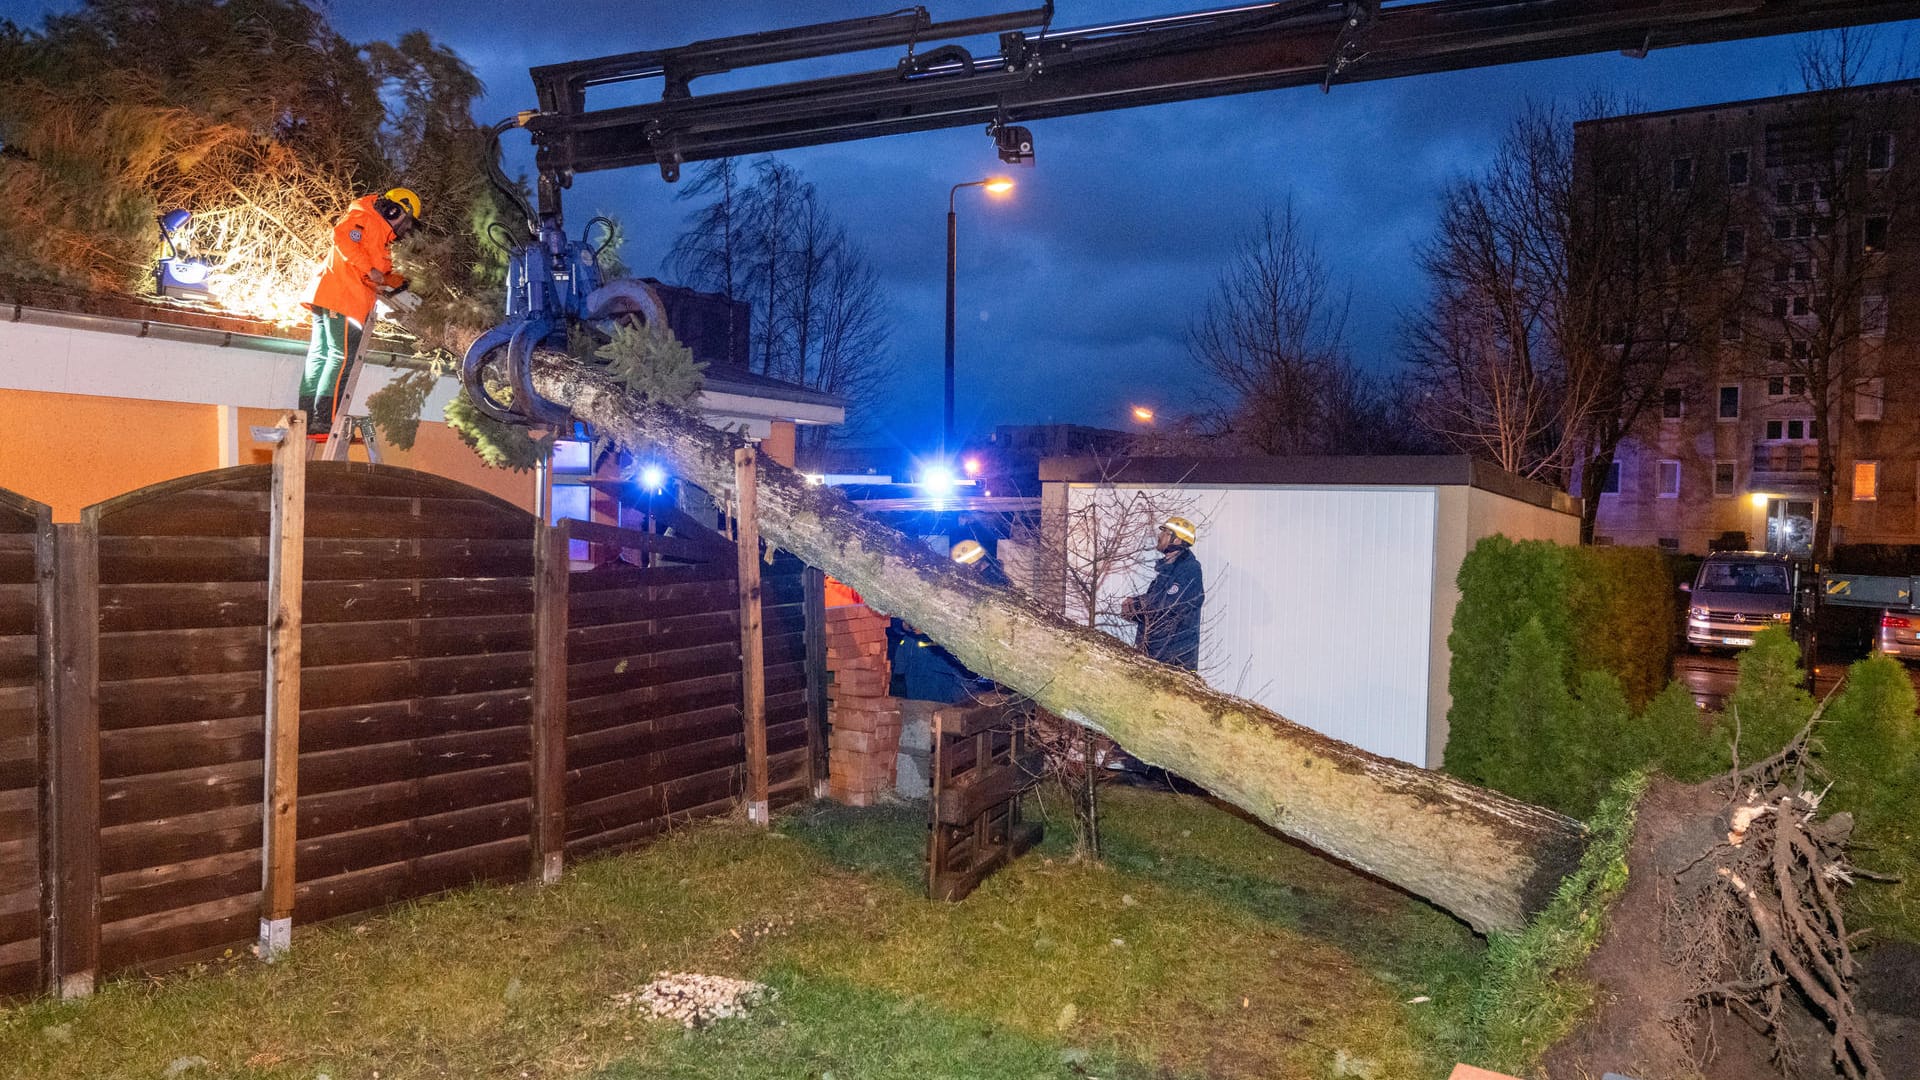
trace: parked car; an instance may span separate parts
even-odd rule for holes
[[[1920,659],[1920,614],[1906,609],[1886,609],[1881,614],[1877,646],[1879,651],[1902,660]]]
[[[1795,567],[1789,555],[1760,552],[1718,552],[1705,558],[1690,588],[1690,603],[1687,622],[1687,642],[1702,649],[1743,648],[1752,644],[1755,633],[1768,626],[1789,626],[1793,618]]]

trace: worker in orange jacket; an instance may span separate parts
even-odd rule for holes
[[[405,288],[406,279],[393,272],[390,245],[411,233],[423,208],[419,196],[408,188],[393,188],[381,194],[369,194],[355,201],[334,228],[329,256],[316,273],[304,306],[312,313],[312,332],[300,390],[299,407],[307,413],[310,436],[324,436],[331,428],[348,357],[354,354],[380,294]]]

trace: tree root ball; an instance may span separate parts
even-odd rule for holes
[[[1846,859],[1851,819],[1843,814],[1822,818],[1818,812],[1820,784],[1808,782],[1803,744],[1797,744],[1760,766],[1694,786],[1656,779],[1643,798],[1628,854],[1629,884],[1583,974],[1604,990],[1592,1017],[1548,1054],[1542,1069],[1547,1080],[1579,1080],[1611,1072],[1640,1077],[1740,1080],[1769,1076],[1874,1078],[1920,1075],[1881,1059],[1855,996],[1860,967],[1851,950],[1857,933],[1846,925],[1840,900],[1858,872]]]

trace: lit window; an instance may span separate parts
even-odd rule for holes
[[[1852,497],[1854,501],[1877,501],[1877,478],[1878,462],[1870,461],[1859,461],[1854,464],[1853,471]]]
[[[1855,419],[1865,421],[1877,421],[1883,419],[1885,400],[1885,382],[1883,377],[1873,377],[1860,380],[1856,385],[1855,402]]]
[[[1726,181],[1729,186],[1745,186],[1749,180],[1750,155],[1746,149],[1730,151],[1726,156]]]
[[[1680,462],[1676,460],[1663,460],[1658,462],[1656,472],[1657,494],[1659,498],[1678,498],[1680,490]]]
[[[1736,492],[1736,462],[1728,460],[1719,460],[1714,463],[1713,493],[1715,497],[1724,498],[1733,496]]]
[[[557,522],[564,519],[589,520],[592,488],[582,484],[556,484],[553,489],[552,498],[553,521]]]
[[[1887,251],[1889,234],[1889,219],[1885,216],[1876,216],[1865,219],[1863,230],[1863,250],[1870,253]]]
[[[555,473],[586,473],[590,471],[591,459],[591,445],[587,441],[577,440],[559,440],[554,445],[552,455],[552,468]]]
[[[1718,419],[1725,420],[1731,420],[1738,419],[1740,414],[1740,400],[1741,390],[1738,385],[1723,385],[1718,388]]]

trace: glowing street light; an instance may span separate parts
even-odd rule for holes
[[[1003,196],[1014,190],[1014,181],[1005,177],[992,177],[953,185],[950,190],[947,223],[947,267],[943,433],[940,451],[943,458],[955,441],[954,418],[955,394],[955,286],[957,261],[955,196],[961,188],[980,187],[995,196]]]
[[[1137,422],[1144,424],[1152,423],[1155,418],[1155,412],[1149,407],[1136,405],[1131,408],[1132,418]]]

